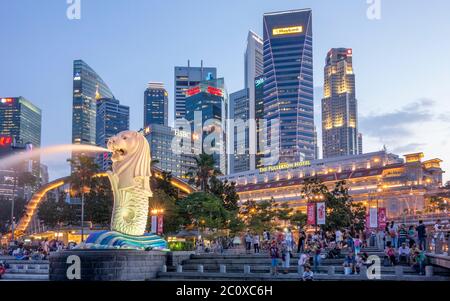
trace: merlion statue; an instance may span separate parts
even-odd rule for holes
[[[112,171],[107,172],[112,188],[114,199],[114,203],[111,222],[111,231],[102,231],[90,235],[86,241],[87,248],[107,248],[111,247],[118,248],[158,248],[163,249],[167,248],[167,243],[157,235],[151,234],[145,234],[148,217],[149,198],[153,195],[150,187],[151,167],[150,147],[146,139],[142,134],[132,131],[123,131],[110,138],[107,144],[108,149],[112,152]]]
[[[114,199],[114,204],[111,225],[111,230],[131,235],[143,235],[147,224],[148,216],[149,197],[153,196],[149,185],[151,173],[150,161],[151,161],[149,144],[143,135],[132,131],[124,131],[109,139],[107,146],[112,153],[112,172],[108,170],[108,176],[111,183]]]

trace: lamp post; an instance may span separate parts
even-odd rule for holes
[[[81,242],[84,242],[84,191],[82,192],[81,201]]]

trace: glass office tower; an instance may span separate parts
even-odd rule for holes
[[[279,163],[292,163],[300,161],[314,159],[315,155],[314,130],[313,95],[313,48],[312,25],[312,11],[308,9],[268,13],[263,16],[264,30],[264,44],[263,48],[264,60],[264,115],[268,122],[268,133],[267,137],[270,145],[272,138],[279,142]],[[271,127],[279,127],[279,134],[271,138]]]
[[[176,66],[174,69],[175,93],[174,95],[175,107],[175,119],[184,118],[186,113],[186,106],[185,102],[186,96],[186,91],[198,85],[201,81],[205,81],[208,77],[208,76],[212,76],[212,78],[217,78],[217,73],[216,68],[212,67],[203,67],[203,60],[200,67],[192,67],[188,59],[188,66]]]
[[[0,136],[5,140],[0,140],[0,144],[7,140],[12,144],[14,142],[20,144],[25,144],[30,143],[35,147],[40,147],[41,143],[41,123],[42,117],[41,110],[23,97],[4,97],[0,99]]]
[[[112,98],[101,98],[97,100],[96,127],[96,145],[103,147],[107,147],[107,143],[109,138],[123,131],[129,130],[129,116],[130,110],[128,106],[122,105],[120,104],[119,100]],[[107,152],[98,155],[97,162],[102,170],[109,170],[112,164],[111,159],[111,153]]]
[[[255,158],[254,153],[251,157],[250,150],[250,128],[249,124],[250,114],[250,109],[249,89],[244,89],[230,94],[229,101],[229,110],[230,118],[235,121],[232,129],[230,128],[228,133],[233,136],[233,144],[228,146],[232,147],[229,157],[229,170],[230,174],[248,171],[255,168],[251,168],[251,158]]]
[[[75,60],[73,64],[73,104],[72,127],[72,143],[77,144],[83,144],[96,145],[96,100],[102,98],[114,98],[113,94],[101,77],[87,64],[81,60]]]
[[[215,161],[215,167],[223,173],[221,174],[227,174],[226,134],[227,130],[226,125],[228,98],[223,78],[200,82],[198,86],[192,88],[186,91],[186,115],[185,119],[189,122],[193,136],[193,149],[195,154],[206,153],[205,146],[207,146],[212,154]],[[201,137],[202,144],[197,143]],[[201,118],[197,116],[201,113]]]
[[[168,126],[168,92],[164,87],[164,83],[150,82],[144,94],[144,128],[150,124],[158,124]]]

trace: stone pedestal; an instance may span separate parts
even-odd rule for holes
[[[167,253],[159,251],[118,250],[71,250],[54,253],[49,257],[49,280],[54,281],[121,281],[136,280],[141,281],[155,278],[157,274],[165,263]]]

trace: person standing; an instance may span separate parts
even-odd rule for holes
[[[398,246],[401,246],[404,242],[405,244],[408,236],[408,233],[404,224],[402,224],[399,231],[398,232]]]
[[[360,237],[359,239],[359,235],[357,235],[355,240],[354,241],[355,256],[356,256],[360,253],[361,249],[361,245],[362,243]]]
[[[320,260],[321,248],[319,244],[317,243],[315,243],[312,249],[313,255],[313,271],[317,273],[320,265]]]
[[[271,274],[273,275],[277,275],[278,273],[277,268],[278,266],[279,250],[275,241],[276,240],[272,241],[271,246],[269,250],[269,252],[271,260]]]
[[[392,240],[392,244],[395,249],[398,248],[398,228],[394,221],[391,221],[389,228],[389,235],[390,235]]]
[[[299,241],[297,249],[297,253],[304,252],[305,241],[306,239],[306,235],[304,231],[301,231],[299,234]]]
[[[342,233],[338,228],[335,232],[335,236],[336,244],[338,244],[341,248],[343,238],[343,234]]]
[[[420,250],[425,250],[426,248],[426,228],[422,220],[419,220],[419,225],[416,229],[418,237],[418,246]]]
[[[443,230],[443,226],[440,219],[437,219],[437,221],[435,225],[434,226],[435,235],[434,236],[436,243],[438,240],[443,241],[444,241],[444,235],[445,237]]]
[[[306,253],[302,253],[299,258],[298,263],[298,273],[299,275],[303,275],[304,271],[308,261],[309,261],[309,257]]]
[[[253,237],[253,241],[254,251],[256,253],[260,253],[260,239],[258,234],[256,232]]]
[[[288,249],[292,249],[293,245],[293,235],[290,228],[288,228],[286,232],[286,236],[285,238],[288,248]]]
[[[282,259],[284,271],[285,274],[287,274],[289,273],[290,263],[290,254],[289,247],[287,243],[283,243],[282,248]]]
[[[408,230],[408,240],[409,248],[413,248],[411,247],[416,243],[415,239],[416,235],[414,228],[415,227],[411,225]]]
[[[247,254],[250,254],[251,252],[252,241],[253,241],[252,237],[249,231],[248,231],[246,235],[245,235],[246,251]]]

